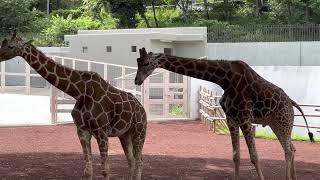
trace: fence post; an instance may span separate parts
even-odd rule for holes
[[[107,80],[108,77],[107,76],[107,64],[104,64],[104,80],[108,81]]]
[[[26,64],[26,83],[25,81],[26,85],[26,94],[29,95],[30,95],[31,85],[31,79],[30,75],[31,77],[30,73],[31,75],[30,71],[30,67],[28,63],[24,63]]]
[[[57,123],[57,92],[54,86],[51,86],[50,100],[51,104],[50,105],[51,119],[51,123],[53,124]]]
[[[6,61],[2,61],[4,62],[1,62],[1,92],[4,93],[5,91],[5,65]]]
[[[123,91],[125,88],[125,68],[126,67],[122,66],[122,80],[121,87]]]

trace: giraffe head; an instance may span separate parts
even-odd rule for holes
[[[138,70],[136,75],[135,82],[136,85],[141,85],[146,78],[159,66],[159,58],[163,55],[160,53],[153,53],[151,52],[147,53],[144,47],[143,49],[139,49],[140,55],[139,59],[138,57],[137,60]]]
[[[8,60],[13,58],[17,56],[22,56],[23,50],[23,48],[27,42],[23,41],[22,38],[16,36],[16,33],[12,33],[9,37],[5,38],[2,42],[0,50],[0,62]]]

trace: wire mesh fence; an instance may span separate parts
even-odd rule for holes
[[[218,43],[225,42],[284,42],[307,41],[320,41],[320,24],[298,24],[294,25],[247,25],[243,26],[237,25],[217,25],[208,27],[208,42],[220,42]]]

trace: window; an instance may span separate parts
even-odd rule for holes
[[[106,52],[112,52],[112,46],[106,46]]]
[[[163,88],[149,88],[149,99],[163,99]]]
[[[131,52],[137,52],[137,46],[131,46]]]
[[[164,54],[168,55],[172,55],[172,48],[164,48]]]
[[[82,53],[88,53],[88,47],[87,46],[83,46],[82,49]]]

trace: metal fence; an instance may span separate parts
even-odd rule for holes
[[[226,116],[219,103],[221,96],[218,96],[216,92],[212,91],[209,90],[203,87],[200,87],[199,94],[199,101],[200,107],[199,109],[200,117],[203,123],[207,124],[210,130],[213,129],[214,132],[219,131],[219,132],[223,131],[224,132],[228,131],[228,130],[226,122]],[[311,108],[311,113],[313,110],[313,113],[305,114],[305,117],[312,118],[320,118],[320,114],[316,112],[320,112],[320,105],[311,105],[301,104],[298,106],[302,107],[302,109],[306,110],[306,108]],[[309,124],[309,128],[314,129],[318,132],[320,132],[320,126],[316,125],[310,125],[310,121]],[[299,127],[306,128],[306,126],[303,122],[303,124],[295,124],[292,126],[296,127]],[[257,124],[253,124],[254,130],[257,127],[262,125]],[[296,114],[293,116],[298,117],[303,116],[298,112],[300,114]]]
[[[187,86],[190,78],[163,70],[156,70],[155,74],[146,79],[142,86],[138,86],[134,84],[134,79],[138,68],[133,67],[93,61],[73,58],[66,57],[54,56],[53,59],[57,62],[65,66],[78,70],[93,71],[98,73],[107,81],[116,88],[132,93],[144,106],[147,113],[148,120],[182,119],[189,119],[188,106],[188,91]],[[52,124],[73,122],[70,113],[75,103],[75,100],[61,91],[51,86],[51,114]]]
[[[208,27],[208,42],[220,42],[218,43],[225,42],[284,42],[307,41],[320,41],[320,24],[298,24],[294,25],[247,25],[243,26],[237,25],[216,25]]]

